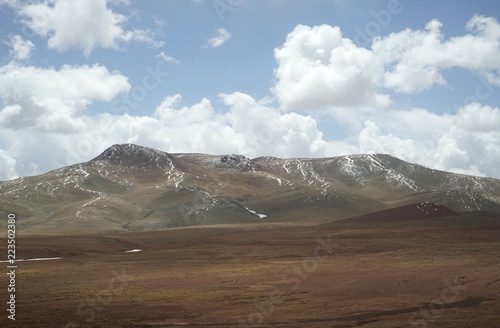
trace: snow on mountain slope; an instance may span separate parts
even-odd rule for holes
[[[389,166],[381,160],[380,155],[351,155],[340,158],[338,161],[340,172],[346,177],[350,177],[363,186],[368,184],[373,176],[383,179],[388,183],[393,183],[397,189],[409,191],[419,191],[420,189],[415,182],[393,168]]]
[[[353,155],[328,158],[303,158],[283,159],[272,157],[260,157],[253,160],[240,155],[170,154],[153,149],[130,144],[112,146],[91,161],[58,169],[39,176],[27,177],[0,183],[0,205],[2,211],[16,211],[26,218],[26,226],[36,224],[37,229],[46,226],[55,229],[72,229],[72,224],[79,224],[79,229],[115,231],[158,229],[188,225],[240,222],[262,222],[256,213],[265,213],[267,223],[275,220],[324,221],[412,203],[432,203],[443,204],[455,211],[474,211],[479,210],[500,213],[500,180],[476,177],[434,170],[419,165],[408,163],[388,155]]]

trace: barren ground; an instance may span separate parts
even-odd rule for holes
[[[223,226],[111,235],[61,236],[17,236],[17,258],[49,257],[62,256],[63,260],[19,262],[16,274],[16,323],[12,324],[5,311],[0,320],[0,326],[7,327],[285,327],[500,327],[500,218],[483,213],[427,219],[399,214],[402,219],[388,217],[376,214],[315,227],[294,227],[283,225],[264,229],[260,226]],[[0,295],[4,303],[8,298],[6,288],[1,288]],[[1,241],[3,255],[7,253],[4,237]],[[137,247],[143,252],[123,253]]]

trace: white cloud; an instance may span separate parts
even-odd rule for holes
[[[157,56],[156,54],[155,58],[160,58],[167,62],[171,63],[176,64],[180,63],[180,61],[173,57],[169,55],[162,51]]]
[[[167,96],[156,109],[152,116],[140,116],[101,114],[94,117],[81,112],[72,120],[78,119],[82,126],[76,131],[63,137],[56,131],[45,133],[37,129],[26,128],[20,131],[0,127],[0,137],[9,147],[4,149],[5,155],[0,161],[15,158],[14,171],[8,169],[0,162],[0,180],[10,178],[16,175],[26,175],[33,174],[33,166],[40,173],[59,167],[88,160],[97,155],[112,144],[130,142],[152,147],[171,152],[197,152],[222,154],[229,153],[239,153],[251,157],[267,154],[281,156],[324,156],[326,145],[313,117],[292,113],[281,113],[278,109],[264,105],[244,93],[220,94],[222,103],[228,107],[227,111],[216,110],[208,99],[203,99],[198,103],[183,107],[181,95]],[[61,125],[59,133],[64,131]]]
[[[12,62],[0,68],[0,99],[5,106],[0,111],[0,126],[13,129],[25,129],[33,127],[48,131],[56,131],[73,132],[82,128],[83,124],[78,114],[95,101],[102,101],[109,102],[120,93],[130,91],[130,85],[126,77],[117,72],[109,72],[105,67],[97,65],[91,66],[64,66],[58,70],[52,68],[44,69],[31,66],[21,66]]]
[[[123,25],[128,20],[126,16],[113,12],[108,6],[108,2],[104,0],[70,1],[62,0],[53,0],[24,5],[19,8],[19,14],[27,19],[23,22],[38,35],[48,38],[48,48],[63,51],[73,48],[83,49],[87,57],[95,47],[118,49],[121,42],[137,41],[150,43],[157,48],[164,43],[154,40],[154,33],[148,30],[140,29],[124,30]],[[109,1],[116,4],[127,5],[128,1]]]
[[[314,109],[332,106],[351,107],[384,107],[390,103],[389,97],[378,92],[377,87],[380,77],[383,73],[382,67],[370,51],[356,46],[351,40],[343,37],[340,28],[323,25],[312,27],[298,25],[287,37],[285,43],[279,48],[274,50],[278,66],[275,71],[276,84],[273,90],[281,104],[288,109]]]
[[[455,172],[500,177],[500,170],[497,165],[500,161],[500,151],[497,146],[500,142],[500,131],[497,127],[500,122],[500,108],[494,108],[475,103],[463,107],[455,115],[445,114],[439,115],[423,109],[385,112],[383,116],[372,116],[371,119],[365,121],[364,128],[354,133],[358,136],[354,143],[360,153],[387,153],[405,160],[421,164],[438,169]]]
[[[492,83],[498,80],[500,65],[500,24],[494,18],[475,15],[467,24],[466,28],[469,33],[463,36],[455,37],[445,40],[440,28],[442,24],[436,20],[430,21],[423,30],[414,31],[407,29],[401,32],[392,34],[386,37],[375,39],[372,45],[373,52],[386,63],[386,72],[384,76],[384,86],[405,93],[419,92],[437,85],[442,85],[446,82],[440,73],[443,69],[458,67],[476,71],[482,74]]]
[[[215,117],[215,113],[209,100],[205,98],[201,100],[201,102],[190,107],[185,107],[179,108],[178,106],[182,99],[181,94],[175,94],[177,95],[165,97],[160,105],[156,109],[153,116],[160,121],[173,126],[188,125],[202,123],[212,119]]]
[[[436,20],[429,21],[423,30],[414,30],[408,29],[382,37],[374,38],[370,49],[356,46],[351,40],[343,37],[339,28],[326,25],[311,27],[299,25],[288,35],[284,44],[275,50],[277,65],[275,72],[276,81],[273,91],[283,108],[291,110],[297,109],[310,110],[333,107],[354,108],[383,108],[392,103],[387,92],[416,93],[432,87],[446,84],[441,70],[457,67],[476,72],[486,78],[490,83],[500,85],[500,24],[495,18],[475,15],[466,25],[467,34],[446,40],[441,30],[441,23]]]
[[[458,125],[462,128],[468,131],[476,133],[484,133],[497,132],[500,126],[500,114],[498,108],[493,108],[489,106],[484,106],[477,103],[474,103],[462,108],[461,108],[458,114],[460,119]]]
[[[23,36],[15,35],[17,36],[12,37],[11,42],[10,44],[12,48],[9,54],[13,59],[21,61],[26,60],[30,57],[31,53],[35,48],[35,45],[29,40],[25,40],[21,37]]]
[[[277,109],[258,102],[248,95],[237,92],[232,94],[222,94],[221,97],[224,104],[231,109],[227,115],[228,121],[233,129],[238,132],[245,144],[244,151],[249,156],[258,156],[266,154],[282,157],[305,156],[316,157],[325,155],[325,144],[322,133],[317,126],[317,122],[310,116],[301,115],[296,113],[282,113]]]
[[[0,181],[6,179],[4,180],[15,178],[19,177],[18,176],[16,169],[16,165],[17,161],[7,152],[2,149],[0,149]]]
[[[225,43],[231,38],[231,33],[229,32],[224,28],[220,28],[217,30],[217,34],[208,39],[204,47],[209,47],[214,48],[222,46]]]
[[[238,153],[251,157],[266,155],[285,157],[319,157],[368,152],[388,153],[406,160],[445,170],[500,177],[500,130],[500,108],[474,103],[462,107],[454,114],[434,114],[423,108],[400,110],[385,108],[391,101],[387,92],[417,92],[446,82],[441,74],[442,69],[460,67],[480,73],[492,83],[498,79],[500,26],[494,19],[476,16],[467,24],[468,34],[446,40],[440,30],[440,22],[430,21],[424,30],[407,30],[374,40],[371,49],[361,48],[342,36],[339,28],[324,25],[315,27],[298,26],[289,34],[285,43],[274,52],[277,60],[275,94],[279,101],[280,109],[267,100],[256,100],[244,93],[221,94],[220,99],[224,109],[215,108],[211,101],[204,98],[196,104],[184,104],[180,95],[165,97],[151,116],[112,115],[107,113],[91,116],[84,110],[95,101],[110,102],[131,89],[127,77],[101,66],[64,66],[58,69],[24,66],[14,61],[0,68],[0,170],[0,180],[37,173],[91,159],[112,144],[130,142],[172,152]],[[334,107],[338,124],[345,124],[348,136],[345,140],[327,141],[318,126],[318,117],[292,112],[283,112],[282,109],[314,109]],[[378,107],[378,111],[360,110],[354,115],[346,109]],[[174,61],[168,54],[162,52],[156,57]],[[49,39],[57,35],[54,29],[47,29]],[[54,9],[58,0],[42,4]],[[126,40],[126,30],[114,42]],[[104,45],[92,39],[90,48]]]
[[[221,94],[220,99],[227,110],[216,109],[210,100],[204,99],[192,105],[184,105],[180,94],[166,97],[151,116],[113,115],[105,113],[92,117],[79,110],[71,117],[72,122],[79,121],[78,129],[61,137],[66,127],[62,124],[55,126],[51,134],[42,129],[25,127],[21,131],[0,126],[0,139],[8,146],[0,149],[0,180],[47,171],[58,167],[89,160],[114,143],[135,143],[170,152],[196,152],[218,154],[237,153],[252,157],[267,155],[282,157],[317,157],[334,156],[355,153],[387,153],[405,160],[425,165],[429,167],[457,172],[500,177],[500,171],[496,164],[500,162],[500,131],[496,128],[500,120],[500,109],[476,104],[471,104],[462,108],[455,114],[436,114],[424,109],[414,109],[402,111],[384,111],[382,116],[372,112],[365,112],[357,118],[360,124],[352,124],[349,138],[337,141],[326,140],[318,126],[318,121],[312,116],[289,112],[283,112],[264,101],[258,101],[245,94],[237,92],[230,94]],[[2,109],[2,116],[17,116],[17,111],[24,110],[15,105]]]

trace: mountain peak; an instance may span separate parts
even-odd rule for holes
[[[233,155],[224,155],[217,159],[216,166],[226,168],[236,168],[242,170],[254,170],[258,168],[258,165],[248,158],[242,155],[231,154]]]
[[[241,155],[170,154],[157,150],[132,144],[118,144],[110,147],[89,162],[73,165],[36,176],[0,183],[0,205],[20,213],[30,221],[41,223],[23,225],[21,229],[35,233],[42,231],[70,231],[119,231],[152,230],[184,226],[235,223],[256,223],[261,221],[254,212],[269,216],[265,221],[306,223],[329,221],[372,213],[366,219],[392,222],[450,217],[462,212],[481,211],[500,214],[500,180],[468,176],[433,170],[383,154],[364,154],[322,158],[301,158],[279,159],[271,157],[262,157],[253,160]],[[390,212],[375,212],[393,208]]]
[[[160,167],[170,166],[172,163],[172,156],[165,152],[163,152],[147,147],[131,144],[115,144],[108,148],[90,162],[101,161],[107,161],[115,164],[119,164],[127,166],[154,167]]]

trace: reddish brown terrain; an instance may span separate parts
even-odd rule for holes
[[[486,212],[456,213],[443,206],[430,203],[419,203],[316,226],[299,226],[288,223],[232,225],[180,228],[158,231],[106,234],[36,236],[18,234],[17,239],[17,258],[64,257],[60,260],[17,262],[16,287],[17,310],[15,325],[3,315],[0,319],[1,327],[376,327],[500,327],[500,217]],[[1,288],[0,297],[6,301],[6,288]],[[2,238],[2,252],[6,255],[5,242]],[[141,252],[123,253],[133,249],[142,249]]]

